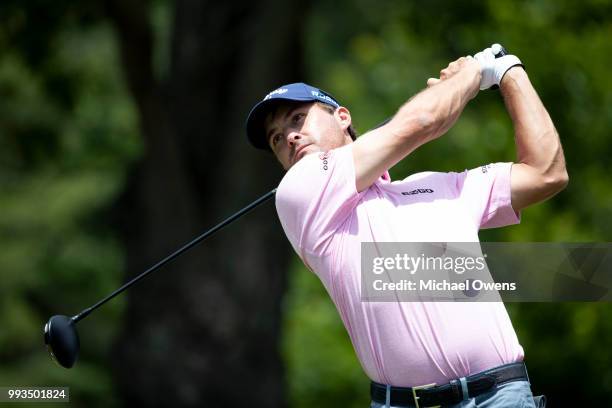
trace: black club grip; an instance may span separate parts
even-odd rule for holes
[[[491,48],[496,59],[504,56],[509,54],[508,53],[507,50],[502,46],[499,44],[493,44]]]

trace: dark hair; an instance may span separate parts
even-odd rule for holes
[[[331,114],[335,113],[335,108],[332,106],[328,104],[321,102],[314,102],[318,105],[325,110]],[[351,122],[347,130],[352,140],[355,141],[357,137],[357,134]]]

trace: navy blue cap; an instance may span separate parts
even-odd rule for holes
[[[310,102],[318,101],[330,105],[337,109],[340,105],[331,95],[319,89],[304,83],[293,83],[282,86],[267,94],[264,99],[255,105],[249,113],[246,124],[247,132],[247,136],[252,145],[260,149],[270,150],[265,134],[263,123],[270,109],[283,101]]]

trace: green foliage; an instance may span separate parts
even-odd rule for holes
[[[116,46],[110,26],[98,23],[82,24],[61,13],[51,15],[37,31],[31,24],[39,19],[36,7],[24,10],[5,3],[0,35],[0,190],[0,323],[0,384],[7,386],[70,386],[71,403],[76,406],[110,406],[118,404],[113,396],[108,357],[123,306],[120,298],[99,312],[96,323],[81,332],[82,347],[78,365],[69,371],[52,364],[43,346],[43,325],[52,314],[75,314],[118,286],[122,277],[122,251],[108,224],[108,208],[122,189],[127,165],[141,153],[141,143],[137,133],[135,113],[122,81]]]

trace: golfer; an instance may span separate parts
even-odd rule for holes
[[[303,83],[285,85],[271,92],[252,109],[247,120],[247,137],[255,147],[270,150],[287,171],[276,192],[276,206],[282,226],[294,249],[306,266],[319,277],[334,303],[347,330],[360,363],[371,381],[371,407],[544,407],[545,397],[533,397],[521,347],[503,302],[362,302],[360,296],[361,242],[479,242],[478,229],[499,227],[519,223],[522,209],[551,197],[567,185],[568,179],[561,143],[553,123],[517,57],[512,55],[497,58],[489,47],[475,55],[459,58],[440,72],[439,78],[430,78],[425,89],[403,104],[390,121],[356,139],[350,112],[328,93]],[[499,87],[514,127],[517,161],[493,163],[461,172],[421,172],[392,183],[388,170],[419,147],[445,134],[457,120],[466,105],[482,89]]]

